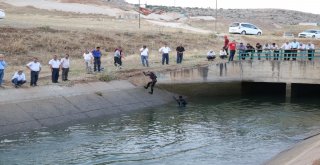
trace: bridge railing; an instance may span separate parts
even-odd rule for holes
[[[253,50],[237,50],[238,60],[298,60],[296,59],[303,60],[310,60],[308,61],[319,60],[320,58],[320,49],[315,49],[317,50],[265,50],[261,51]]]

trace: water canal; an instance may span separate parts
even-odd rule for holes
[[[225,97],[211,98],[205,97],[191,98],[187,108],[178,108],[174,102],[163,107],[141,110],[137,112],[130,112],[107,118],[59,128],[28,132],[8,137],[2,137],[0,145],[0,164],[6,165],[21,164],[27,165],[38,164],[110,164],[123,165],[128,164],[132,165],[151,164],[191,165],[195,164],[200,165],[254,165],[261,164],[283,150],[320,130],[320,108],[318,101],[309,99],[287,102],[284,98],[264,97],[236,96],[238,97]]]

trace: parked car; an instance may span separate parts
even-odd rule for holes
[[[5,14],[4,10],[0,9],[0,19],[4,19],[5,18]]]
[[[288,38],[294,38],[294,34],[291,32],[284,32],[283,35],[283,37]]]
[[[260,29],[256,26],[250,23],[242,23],[234,22],[236,23],[232,23],[229,27],[229,33],[241,34],[244,35],[248,34],[257,35],[262,35],[262,30]]]
[[[311,30],[306,30],[298,34],[298,37],[301,38],[320,38],[320,30],[319,30],[309,29]]]

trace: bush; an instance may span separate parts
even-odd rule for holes
[[[105,74],[101,74],[99,77],[100,82],[101,81],[108,82],[116,79],[114,78],[116,77],[109,75]]]

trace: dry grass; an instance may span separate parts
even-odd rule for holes
[[[99,5],[104,4],[106,4],[101,0],[59,0],[59,2],[66,3],[75,3],[90,4],[101,4]]]
[[[71,60],[71,82],[66,83],[61,85],[72,85],[73,83],[99,80],[107,81],[113,79],[129,79],[139,85],[143,79],[133,79],[144,70],[154,70],[159,71],[206,64],[205,55],[210,48],[217,52],[223,45],[223,36],[229,24],[227,21],[221,21],[217,24],[217,28],[221,33],[221,35],[210,34],[208,35],[192,33],[184,30],[156,26],[144,21],[141,22],[141,29],[138,29],[138,20],[119,20],[107,16],[97,15],[74,14],[62,12],[42,10],[36,9],[32,7],[14,7],[1,3],[0,8],[6,8],[7,18],[1,22],[0,29],[0,51],[6,55],[6,60],[9,65],[6,70],[5,79],[10,80],[12,74],[19,68],[23,67],[35,56],[39,58],[43,66],[43,71],[40,76],[41,78],[40,85],[50,84],[50,72],[47,64],[53,55],[57,55],[70,54]],[[97,46],[101,46],[103,55],[102,60],[102,64],[106,69],[103,73],[95,75],[89,75],[85,73],[84,64],[82,57],[84,49],[92,49]],[[287,40],[278,36],[283,33],[279,29],[275,30],[266,30],[266,35],[260,37],[252,36],[230,35],[230,39],[234,39],[240,42],[255,44],[257,42],[263,43],[268,42],[276,42],[279,46]],[[117,46],[121,46],[125,53],[126,57],[123,61],[124,65],[124,69],[118,70],[113,66],[113,51]],[[160,62],[161,56],[158,51],[165,41],[173,50],[170,56],[170,66],[162,66]],[[143,45],[147,45],[151,53],[150,60],[151,68],[143,68],[140,63],[139,48]],[[184,60],[182,65],[175,65],[175,47],[182,43],[186,49]],[[189,21],[188,25],[212,30],[214,27],[214,22],[206,21]],[[291,26],[293,32],[301,31],[301,27],[297,26]],[[320,47],[320,42],[317,40],[313,40],[317,47]],[[64,0],[64,2],[77,2],[77,0]],[[302,39],[299,41],[308,42],[308,39]],[[283,31],[289,28],[284,27]]]

